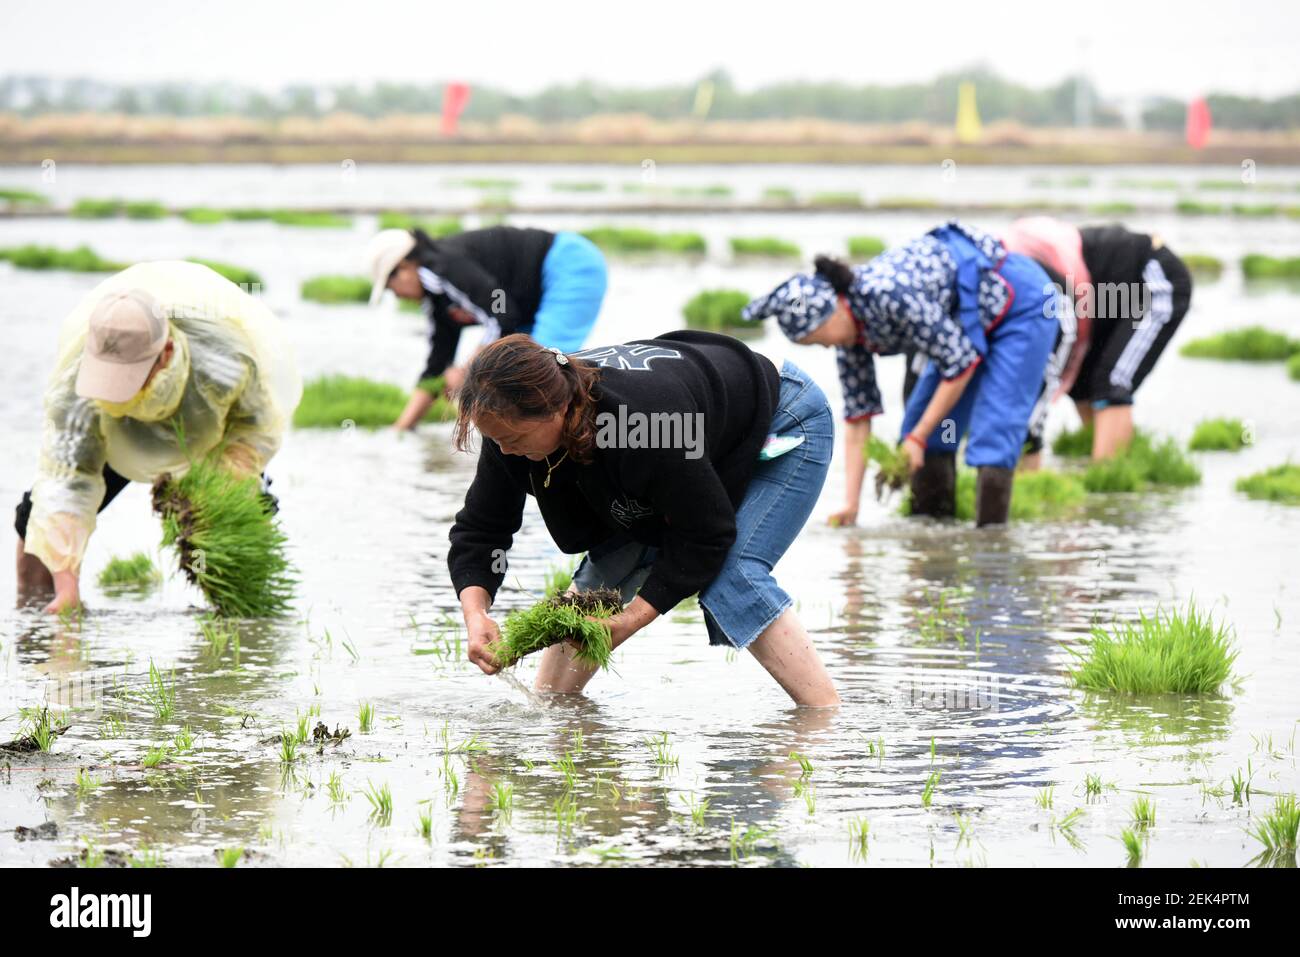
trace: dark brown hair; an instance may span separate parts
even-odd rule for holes
[[[469,436],[475,419],[484,413],[508,420],[544,419],[565,410],[561,442],[575,460],[585,463],[590,461],[595,447],[595,389],[599,379],[598,367],[568,356],[562,364],[556,353],[538,344],[527,335],[513,334],[500,339],[481,350],[471,364],[457,398],[459,405],[457,422],[453,434],[455,447],[463,452],[469,448]]]
[[[819,255],[814,260],[815,272],[829,281],[836,294],[843,294],[847,292],[853,282],[853,272],[850,266],[837,258],[827,255]]]

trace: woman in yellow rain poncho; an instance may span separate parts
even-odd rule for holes
[[[97,286],[66,319],[61,332],[57,364],[45,394],[45,427],[36,481],[17,509],[19,588],[52,587],[56,594],[45,610],[55,613],[79,605],[79,569],[98,513],[129,481],[152,482],[163,473],[184,474],[191,460],[216,452],[222,464],[240,474],[258,476],[276,452],[301,394],[301,380],[277,319],[265,305],[205,266],[176,260],[133,265]]]

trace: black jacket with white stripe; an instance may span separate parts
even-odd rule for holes
[[[454,360],[464,323],[452,317],[452,306],[486,328],[487,341],[515,332],[529,333],[542,296],[542,264],[552,245],[554,233],[539,229],[498,226],[462,233],[435,240],[419,229],[413,231],[417,241],[412,257],[417,261],[425,292],[424,307],[430,322],[430,351],[420,381],[439,376]]]

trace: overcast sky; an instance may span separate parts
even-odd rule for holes
[[[1209,89],[1268,96],[1300,90],[1300,1],[1284,0],[1149,2],[1145,0],[1093,0],[1065,5],[1048,0],[853,2],[793,0],[779,3],[694,0],[513,0],[401,1],[388,0],[223,0],[217,3],[80,0],[3,0],[0,10],[0,73],[90,77],[114,81],[226,80],[271,90],[296,80],[317,83],[466,79],[522,92],[585,78],[629,87],[687,81],[721,66],[744,88],[789,79],[890,83],[930,79],[942,71],[979,62],[1025,84],[1048,85],[1086,65],[1094,82],[1108,95],[1168,94],[1184,98]]]

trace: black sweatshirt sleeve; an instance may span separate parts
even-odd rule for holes
[[[425,299],[430,303],[429,313],[431,326],[430,349],[426,364],[417,384],[441,376],[454,361],[463,326],[450,318],[446,313],[445,305]]]
[[[506,574],[506,556],[521,525],[526,493],[511,477],[499,449],[490,440],[484,439],[475,477],[466,495],[464,506],[457,514],[449,535],[448,568],[457,596],[467,587],[481,585],[494,598]]]
[[[658,450],[649,472],[651,477],[644,494],[667,522],[659,553],[639,594],[661,614],[666,614],[685,598],[704,589],[716,578],[736,537],[735,511],[721,480],[707,456],[692,460],[685,458],[681,449]],[[643,461],[637,468],[639,472],[647,467]]]
[[[510,334],[529,322],[517,303],[508,293],[501,282],[475,260],[467,256],[459,255],[447,259],[443,266],[443,278],[498,324],[502,335]],[[449,292],[454,304],[457,297]]]

